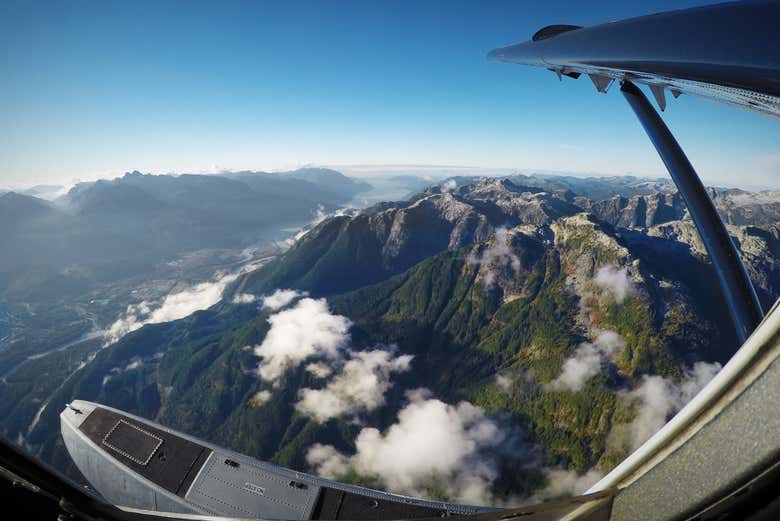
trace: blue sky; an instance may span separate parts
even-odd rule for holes
[[[558,81],[552,73],[538,69],[486,61],[485,54],[494,47],[528,39],[539,27],[553,23],[589,24],[705,3],[689,1],[435,1],[121,2],[46,2],[5,0],[0,9],[0,187],[111,176],[133,169],[154,173],[232,169],[277,169],[309,164],[335,165],[394,164],[457,165],[621,174],[666,175],[663,166],[616,88],[606,95],[597,94],[587,79]],[[706,182],[730,185],[776,185],[780,174],[780,121],[684,96],[670,103],[664,116]]]

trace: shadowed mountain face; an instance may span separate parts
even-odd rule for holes
[[[286,253],[232,282],[219,304],[176,321],[151,324],[130,333],[106,349],[93,351],[87,341],[76,348],[93,357],[49,393],[46,407],[25,398],[32,364],[0,384],[0,391],[20,398],[0,411],[0,426],[44,458],[71,472],[57,435],[57,413],[72,398],[93,400],[133,412],[259,458],[345,480],[429,497],[492,502],[542,493],[552,479],[583,483],[605,472],[650,435],[712,377],[737,346],[713,273],[677,193],[643,181],[619,179],[606,200],[590,200],[564,184],[537,179],[522,185],[515,179],[484,179],[429,188],[405,202],[380,204],[362,211],[331,217],[310,228]],[[780,296],[776,223],[766,223],[774,205],[770,194],[721,193],[716,203],[743,221],[728,225],[766,305]],[[431,470],[407,461],[402,473],[416,478],[406,482],[374,456],[399,444],[409,451],[418,425],[415,418],[441,412],[436,436],[470,448],[448,465]],[[609,192],[609,181],[600,181],[593,191]]]
[[[173,215],[192,220],[202,226],[216,220],[215,227],[230,224],[244,234],[252,227],[256,229],[264,225],[289,224],[310,217],[319,204],[325,209],[333,209],[347,202],[356,194],[371,187],[363,183],[352,180],[335,171],[314,169],[275,174],[248,172],[219,175],[144,175],[137,172],[130,173],[119,179],[78,185],[56,202],[70,212],[79,215],[90,214],[129,213],[140,219],[162,214]],[[209,241],[210,237],[204,237],[203,242]],[[231,230],[220,230],[222,234]]]
[[[670,194],[656,194],[641,196],[634,196],[630,198],[619,196],[590,205],[584,204],[595,215],[600,219],[617,227],[626,228],[642,227],[647,228],[667,222],[682,219],[686,213],[684,201],[678,193]]]
[[[56,208],[46,201],[34,197],[13,192],[8,192],[0,195],[0,224],[5,232],[18,234],[17,228],[27,223],[34,224],[49,219],[54,219],[58,217],[62,217],[62,212],[58,212]]]
[[[780,222],[780,191],[764,191],[756,193],[737,189],[722,190],[710,189],[709,192],[721,214],[726,222],[737,225],[747,225],[776,228]]]
[[[434,187],[420,193],[404,203],[381,204],[353,216],[333,217],[311,230],[284,255],[257,272],[247,275],[241,282],[241,289],[262,293],[283,286],[311,291],[316,295],[355,289],[401,272],[433,254],[482,241],[498,227],[530,227],[543,234],[558,219],[584,211],[637,241],[650,241],[658,235],[670,240],[666,247],[688,249],[703,261],[707,257],[678,192],[669,192],[666,183],[632,179],[632,185],[621,177],[613,191],[647,191],[659,184],[661,192],[628,197],[619,195],[598,202],[576,194],[558,180],[548,184],[546,179],[527,178],[523,176],[510,179],[485,179],[447,191]],[[780,196],[774,199],[773,192],[750,193],[739,191],[718,192],[715,201],[737,242],[744,245],[743,254],[754,279],[767,282],[758,287],[765,304],[770,305],[779,286],[773,271],[778,246],[778,220],[771,220],[772,211],[780,211]],[[514,182],[519,179],[533,179],[535,187],[521,186]],[[757,204],[763,205],[761,211],[754,209]]]
[[[378,205],[352,217],[344,216],[327,220],[303,236],[285,256],[276,260],[264,270],[247,276],[241,286],[247,291],[265,292],[277,287],[301,288],[320,295],[354,289],[376,282],[403,271],[435,253],[451,250],[483,240],[497,227],[522,225],[539,226],[547,225],[559,217],[576,213],[579,209],[565,199],[567,194],[543,192],[518,186],[508,180],[488,179],[453,192],[444,192],[436,186],[403,203]]]

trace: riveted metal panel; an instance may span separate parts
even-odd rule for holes
[[[277,473],[267,468],[254,465],[242,459],[239,463],[232,459],[230,454],[214,451],[206,462],[200,474],[195,480],[186,496],[187,500],[207,509],[238,517],[262,517],[269,519],[304,520],[310,518],[321,487],[311,484],[302,487],[283,473]]]

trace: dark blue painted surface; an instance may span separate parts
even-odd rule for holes
[[[496,49],[489,54],[490,58],[507,62],[548,67],[569,67],[576,70],[593,68],[693,81],[756,92],[776,97],[780,94],[780,0],[754,2],[736,2],[651,15],[571,30],[537,41],[530,41]]]

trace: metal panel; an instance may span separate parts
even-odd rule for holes
[[[146,466],[162,444],[163,439],[139,427],[124,420],[119,420],[105,436],[102,442],[108,448],[141,465]]]
[[[79,428],[93,411],[94,407],[81,401],[79,409],[83,412],[77,414],[67,408],[61,415],[61,433],[68,452],[79,470],[107,502],[117,505],[154,510],[161,506],[169,511],[183,513],[207,513],[195,506],[186,504],[183,499],[177,497],[132,471],[87,437]]]
[[[674,452],[619,494],[614,503],[612,520],[617,521],[638,519],[653,520],[675,519],[691,510],[694,505],[703,506],[726,495],[768,465],[775,461],[780,450],[780,415],[777,411],[777,405],[780,401],[780,360],[775,359],[766,372],[718,416],[716,420],[706,425],[687,443]]]
[[[106,450],[108,456],[115,458],[117,462],[170,492],[183,497],[206,458],[210,450],[199,444],[145,422],[138,421],[132,417],[99,407],[94,409],[78,428],[93,442]]]
[[[229,453],[215,451],[209,458],[187,494],[186,499],[209,510],[239,517],[294,520],[302,520],[310,518],[319,493],[320,487],[308,483],[305,488],[295,487],[294,482],[284,475],[246,462],[232,460]]]
[[[98,451],[116,467],[133,469],[130,473],[149,486],[159,489],[158,504],[161,497],[167,497],[167,491],[144,478],[145,474],[153,476],[159,471],[165,470],[158,478],[168,483],[180,483],[175,488],[181,497],[185,497],[185,492],[194,488],[197,481],[204,478],[205,462],[211,458],[212,452],[219,453],[220,461],[231,460],[231,467],[237,468],[245,465],[277,477],[293,489],[301,491],[326,488],[375,500],[379,505],[378,511],[389,512],[405,511],[410,518],[426,517],[433,511],[449,515],[461,515],[500,510],[492,507],[482,507],[425,500],[392,494],[324,479],[256,460],[214,445],[125,412],[88,402],[77,400],[70,405],[75,409],[82,410],[85,414],[77,414],[68,406],[61,414],[63,433],[66,427],[78,430],[84,441],[79,442],[74,448],[68,447],[69,452],[80,451]],[[191,461],[191,459],[181,459],[178,448],[171,453],[171,448],[194,446],[202,449],[201,454],[192,464],[184,480],[180,484],[181,473],[177,466],[160,465],[157,457],[152,458],[147,468],[126,458],[109,455],[101,444],[103,438],[120,417],[162,438],[164,442],[158,452],[165,450],[168,456],[164,463],[175,461]],[[197,506],[193,503],[189,503],[193,508],[213,513],[234,512],[221,496],[213,496],[221,501],[205,501]],[[260,491],[252,485],[263,486],[249,479],[240,485],[246,492],[256,494]],[[314,505],[305,506],[306,516],[314,516],[316,507],[316,500]],[[164,507],[158,506],[137,507],[152,510],[159,510]],[[269,518],[268,514],[257,517]]]

